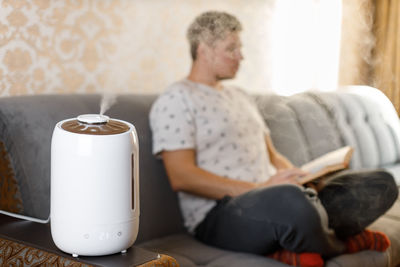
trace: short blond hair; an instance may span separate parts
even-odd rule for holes
[[[241,24],[237,18],[232,15],[225,12],[213,11],[209,11],[198,15],[189,27],[187,33],[187,38],[189,42],[190,46],[190,50],[192,59],[195,60],[197,56],[197,49],[200,42],[204,42],[208,45],[213,45],[215,41],[220,40],[225,38],[227,34],[234,32],[238,32],[242,30]]]

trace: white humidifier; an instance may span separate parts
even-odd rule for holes
[[[106,255],[120,252],[124,253],[135,241],[138,233],[139,221],[139,154],[137,133],[133,125],[122,120],[111,119],[107,116],[95,114],[88,114],[58,122],[54,129],[51,146],[51,233],[56,246],[63,251],[72,254],[75,258],[79,255],[88,256]]]

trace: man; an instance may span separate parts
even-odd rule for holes
[[[323,258],[346,252],[354,252],[379,246],[377,250],[384,251],[389,245],[389,241],[383,233],[371,232],[363,228],[385,212],[397,198],[398,190],[391,175],[383,171],[354,173],[338,177],[332,185],[326,185],[318,194],[314,189],[301,187],[296,180],[305,174],[275,149],[269,134],[269,130],[249,96],[238,88],[224,86],[221,81],[235,77],[242,59],[240,38],[241,24],[234,16],[223,12],[206,12],[197,17],[188,29],[188,35],[193,63],[188,77],[171,85],[154,103],[150,115],[150,121],[153,134],[153,153],[163,159],[172,188],[179,193],[180,204],[187,229],[203,242],[226,249],[268,255],[287,264],[302,266],[323,266]],[[337,203],[344,204],[353,201],[361,205],[369,205],[368,201],[362,202],[353,197],[362,191],[366,194],[371,187],[379,188],[386,197],[362,222],[345,217],[337,208]],[[359,189],[355,194],[345,191],[338,197],[333,193],[343,182],[350,190]],[[360,245],[356,242],[359,237],[366,241]],[[300,261],[292,261],[289,256],[296,256]]]

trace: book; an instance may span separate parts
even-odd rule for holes
[[[354,150],[351,146],[346,146],[327,153],[301,166],[300,168],[309,174],[298,179],[301,184],[305,184],[328,174],[337,171],[348,168]]]

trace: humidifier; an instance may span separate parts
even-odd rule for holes
[[[79,255],[88,256],[106,255],[120,252],[124,253],[135,241],[138,233],[139,221],[139,157],[137,133],[133,125],[122,120],[111,119],[107,116],[95,114],[86,114],[57,123],[53,132],[51,147],[51,234],[55,244],[59,249],[76,257]]]

